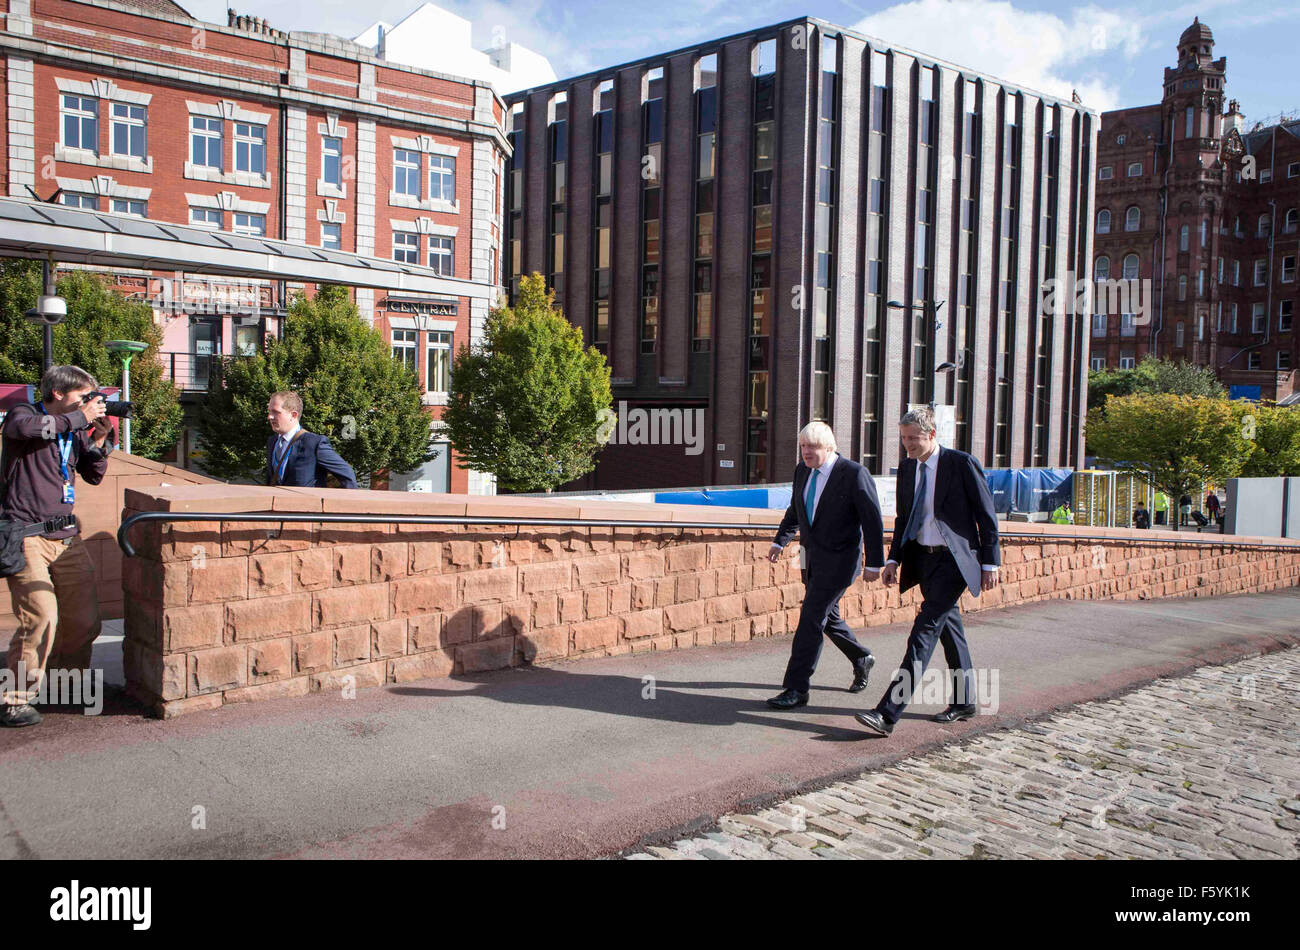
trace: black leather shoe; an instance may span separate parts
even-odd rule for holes
[[[972,718],[977,714],[977,707],[973,705],[965,706],[958,706],[952,705],[942,712],[932,717],[932,721],[946,724]]]
[[[11,727],[21,727],[39,724],[43,721],[41,714],[30,704],[23,704],[19,705],[5,705],[0,708],[0,726]]]
[[[792,689],[785,689],[778,695],[767,700],[767,705],[773,709],[787,710],[806,705],[808,701],[808,694],[804,692],[799,692]]]
[[[860,723],[884,737],[892,734],[894,725],[884,720],[880,712],[876,710],[869,710],[855,715],[855,719]]]
[[[853,666],[855,671],[853,680],[849,688],[849,693],[856,693],[865,689],[868,683],[869,673],[875,664],[875,660],[874,656],[867,656]]]

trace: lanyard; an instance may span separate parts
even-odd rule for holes
[[[68,464],[72,447],[73,433],[69,432],[64,434],[56,434],[56,438],[59,448],[61,472],[65,485],[70,484],[70,470]],[[45,414],[43,403],[37,402],[37,407],[41,414]]]
[[[287,441],[283,452],[277,459],[273,459],[273,464],[276,470],[277,480],[282,484],[287,465],[287,461],[293,444],[302,433],[301,427],[291,439]]]

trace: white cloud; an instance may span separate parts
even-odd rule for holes
[[[1076,8],[1068,21],[1052,13],[1019,9],[1006,0],[912,0],[870,15],[853,26],[856,30],[1023,87],[1069,100],[1074,89],[1088,107],[1104,111],[1118,107],[1120,78],[1117,61],[1137,58],[1144,44],[1142,28],[1134,17],[1093,6]]]

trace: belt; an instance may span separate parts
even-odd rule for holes
[[[945,553],[950,549],[945,545],[926,545],[918,543],[918,547],[923,551],[930,554]]]

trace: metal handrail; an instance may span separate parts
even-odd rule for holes
[[[141,512],[124,519],[117,532],[117,542],[124,555],[135,558],[136,553],[127,538],[130,528],[139,522],[152,521],[181,522],[188,521],[313,523],[410,524],[481,526],[501,525],[557,527],[615,527],[719,530],[772,531],[778,525],[770,523],[763,524],[645,520],[583,519],[475,516],[410,515],[292,512],[273,513],[257,512],[213,513],[195,512]],[[1198,538],[1138,538],[1126,536],[1064,534],[999,530],[999,538],[1037,538],[1049,543],[1059,540],[1074,541],[1113,541],[1150,545],[1170,543],[1244,547],[1300,552],[1300,546],[1240,540],[1221,540],[1237,536],[1219,535],[1220,540]],[[884,534],[892,536],[893,532],[887,529]]]

